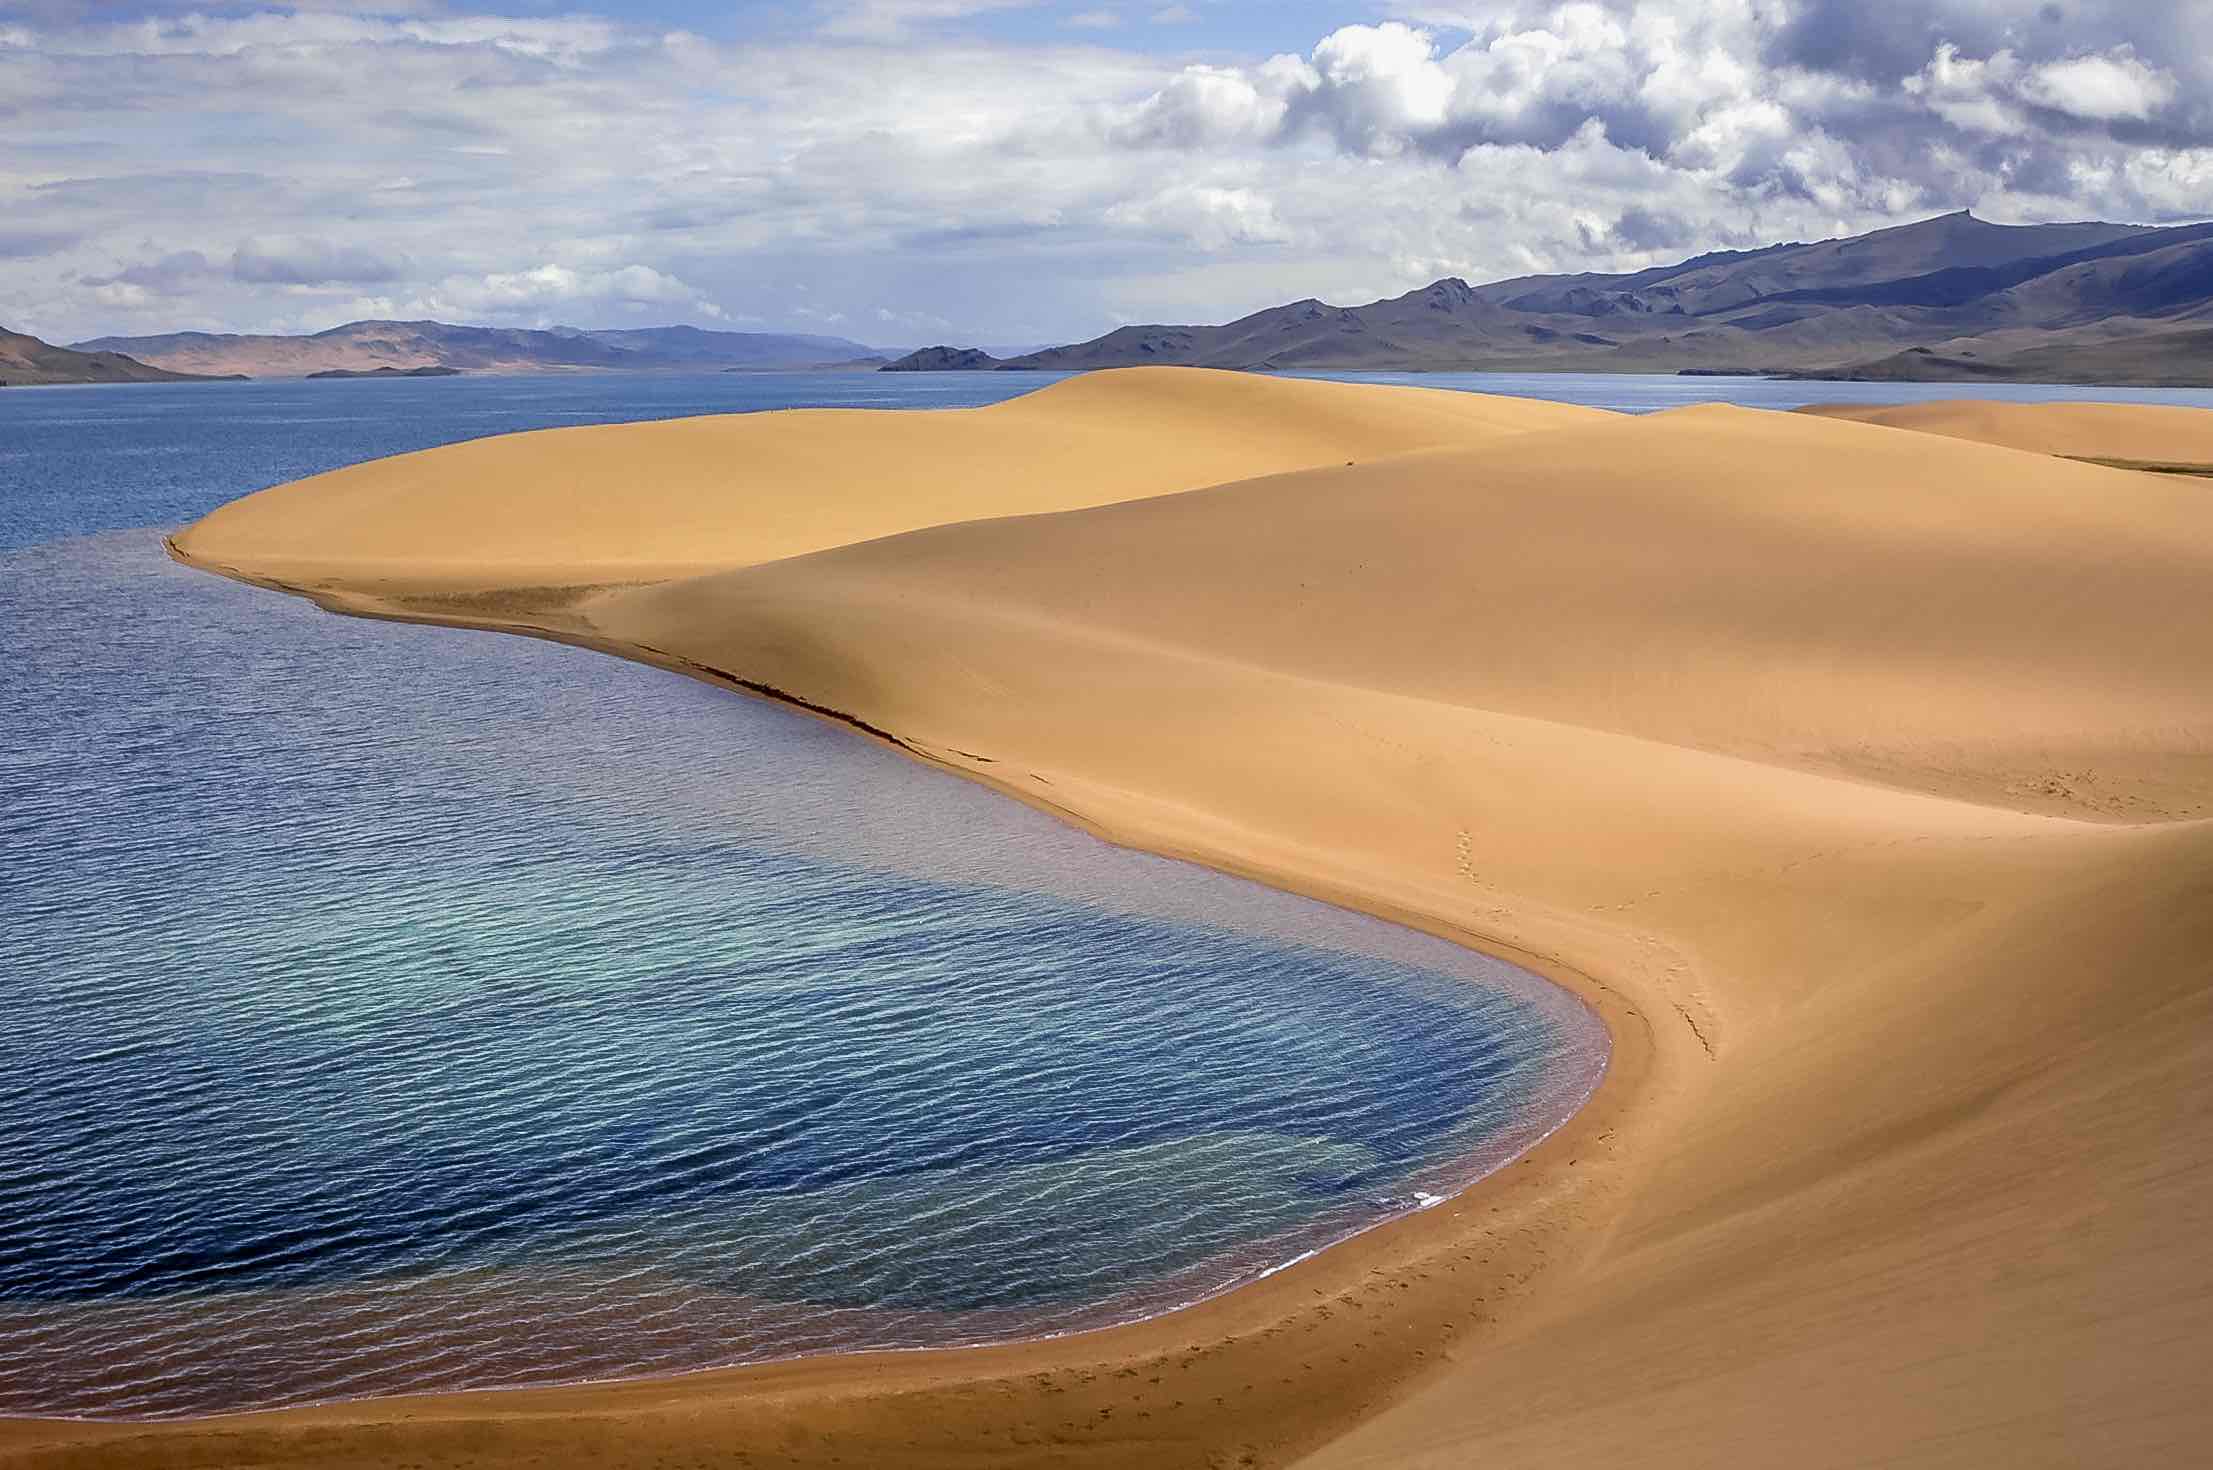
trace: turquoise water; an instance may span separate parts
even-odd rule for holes
[[[158,532],[257,485],[381,453],[508,428],[814,401],[942,405],[1030,389],[1034,377],[756,379],[714,376],[17,391],[0,399],[0,805],[0,1413],[162,1417],[380,1393],[639,1375],[804,1353],[1018,1338],[1143,1316],[1213,1293],[1464,1185],[1572,1112],[1604,1064],[1604,1032],[1571,997],[1501,964],[1388,925],[1105,844],[838,730],[661,672],[529,640],[343,619],[170,564]]]

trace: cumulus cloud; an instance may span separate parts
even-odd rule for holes
[[[1681,151],[1710,159],[1785,131],[1808,132],[1838,122],[1871,123],[1880,89],[1848,75],[1761,63],[1775,25],[1757,6],[1648,0],[1617,4],[1572,0],[1533,17],[1497,20],[1448,47],[1437,32],[1399,22],[1346,26],[1322,39],[1307,57],[1281,56],[1245,69],[1194,64],[1130,110],[1115,132],[1127,142],[1186,142],[1256,136],[1283,143],[1316,129],[1350,150],[1377,157],[1415,151],[1453,155],[1486,142],[1556,146],[1594,119],[1618,140],[1662,157]],[[2037,62],[2010,48],[1976,56],[1949,40],[1936,42],[1911,72],[1894,78],[1891,102],[1956,131],[1984,134],[2022,133],[2038,108],[2092,123],[2150,119],[2176,101],[2181,90],[2174,75],[2141,61],[2127,45]]]
[[[2213,143],[2213,74],[2200,46],[2181,52],[2197,70],[2187,75],[2142,60],[2135,38],[2161,36],[2188,0],[2133,4],[2092,24],[2050,24],[2048,3],[2033,10],[2034,28],[1988,26],[1988,11],[1926,0],[1877,7],[1818,0],[1567,0],[1566,4],[1423,8],[1417,20],[1342,26],[1309,51],[1239,67],[1195,63],[1112,118],[1105,135],[1123,146],[1201,151],[1239,144],[1294,151],[1318,138],[1360,158],[1461,160],[1476,150],[1526,146],[1557,153],[1587,131],[1696,179],[1708,190],[1709,213],[1774,212],[1783,200],[1819,207],[1841,223],[1892,210],[1970,205],[2041,214],[2073,194],[2076,213],[2140,210],[2174,191],[2121,185],[2142,173],[2147,141],[2179,145],[2176,168]],[[2096,179],[2110,191],[2088,209],[2083,186]],[[1911,61],[1885,76],[1882,59]],[[2011,45],[1969,44],[1999,34]]]
[[[1939,45],[1926,67],[1902,82],[1904,92],[1949,126],[1960,131],[1989,135],[2012,135],[2025,131],[2029,122],[2017,102],[2021,68],[2011,53],[2002,51],[1988,59],[1962,57],[1957,47],[1947,43]]]
[[[2105,54],[2084,54],[2031,66],[2010,50],[2001,50],[1986,58],[1964,57],[1955,45],[1940,44],[1928,65],[1903,83],[1905,94],[1925,104],[1935,116],[1961,131],[1989,135],[2022,135],[2036,127],[2030,111],[2039,108],[2091,123],[2149,119],[2174,101],[2179,91],[2173,75],[2139,61],[2125,46]]]
[[[1279,57],[1258,68],[1243,70],[1194,63],[1139,103],[1121,110],[1108,126],[1109,136],[1133,146],[1166,145],[1190,150],[1227,143],[1270,141],[1283,133],[1293,96],[1304,89],[1308,72],[1296,58]]]
[[[2102,121],[2121,119],[2147,119],[2175,100],[2178,88],[2172,75],[2145,64],[2124,48],[2111,54],[2079,56],[2038,66],[2025,77],[2020,91],[2028,100],[2080,118]]]

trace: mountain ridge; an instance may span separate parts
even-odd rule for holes
[[[480,373],[580,370],[680,371],[722,367],[795,368],[850,362],[873,355],[876,350],[845,338],[801,334],[724,332],[685,325],[630,329],[500,328],[419,320],[363,319],[306,335],[185,332],[139,336],[106,336],[72,344],[75,351],[127,353],[148,365],[178,373],[304,378],[319,373],[365,373],[388,367],[402,372],[433,367]]]
[[[2213,384],[2213,360],[2192,349],[2191,331],[2213,325],[2213,224],[2154,226],[2090,222],[2005,226],[1961,211],[1852,237],[1701,254],[1676,264],[1620,274],[1552,274],[1473,285],[1451,276],[1391,298],[1341,308],[1310,297],[1217,324],[1128,324],[1089,341],[1003,359],[967,355],[966,370],[1076,370],[1154,364],[1262,370],[1453,370],[1675,373],[1934,381],[2058,379],[2115,384]],[[945,365],[948,349],[928,349],[886,367],[910,372]]]
[[[129,382],[207,381],[209,377],[166,370],[119,352],[104,350],[86,351],[54,345],[31,335],[0,327],[0,387]]]

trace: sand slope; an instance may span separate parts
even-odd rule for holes
[[[1171,1466],[2045,1465],[2186,1463],[2213,1434],[2199,1361],[2213,1311],[2213,557],[2213,497],[2199,484],[1863,424],[1723,409],[1553,423],[1525,405],[1483,405],[1527,432],[1089,509],[951,524],[657,586],[513,596],[513,616],[666,663],[772,687],[888,732],[912,750],[1119,837],[1457,933],[1552,972],[1599,1004],[1617,1036],[1617,1062],[1592,1107],[1529,1161],[1468,1196],[1208,1307],[1148,1326],[1023,1350],[711,1375],[664,1386],[359,1406],[154,1434],[0,1428],[0,1459],[19,1464],[697,1463],[741,1445],[762,1464]],[[252,546],[318,549],[276,509],[242,546],[220,512],[187,537],[187,550],[253,572]],[[367,526],[399,555],[442,556],[444,530],[397,517]],[[523,527],[533,549],[590,570],[595,546]],[[994,449],[971,468],[990,506],[1011,477]],[[2052,443],[2104,431],[2048,408]],[[503,586],[495,547],[476,585]],[[721,545],[756,545],[747,519]]]
[[[2074,403],[2060,405],[1968,400],[1942,400],[1898,405],[1811,405],[1801,413],[1931,433],[2052,455],[2145,463],[2213,466],[2213,414],[2199,409],[2146,405]]]
[[[2205,568],[2213,562],[2213,500],[2195,483],[1777,414],[1710,406],[1348,468],[1318,470],[1064,516],[952,527],[612,601],[592,613],[609,632],[799,689],[829,689],[802,649],[728,641],[870,619],[839,648],[902,641],[915,659],[956,623],[1032,624],[1040,636],[1113,637],[1322,681],[1769,760],[1863,771],[1920,788],[2041,802],[2082,815],[2110,797],[2121,815],[2193,815],[2192,801],[2160,806],[2150,766],[2206,752],[2176,740],[2175,722],[2213,729],[2213,623],[2180,615],[2206,606]],[[2070,809],[2067,792],[2035,786],[2108,764]],[[826,703],[877,709],[884,692],[836,687]],[[901,706],[888,725],[911,733],[916,718]],[[2106,757],[2143,756],[2125,774]]]

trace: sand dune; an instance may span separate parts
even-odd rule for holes
[[[2147,463],[2213,467],[2213,414],[2199,409],[2149,405],[2077,403],[2050,405],[1969,400],[1943,400],[1899,405],[1814,405],[1800,411],[1808,414],[1943,435],[2051,455]]]
[[[491,567],[500,581],[539,582],[663,576],[771,560],[945,522],[1086,506],[1433,445],[1486,443],[1517,432],[1603,417],[1590,409],[1489,400],[1445,391],[1415,392],[1208,374],[1204,393],[1183,392],[1171,377],[1141,372],[1073,379],[992,408],[925,413],[807,410],[545,431],[466,443],[341,469],[233,502],[177,538],[180,550],[295,578],[389,576],[477,585]]]
[[[0,1461],[13,1464],[656,1463],[744,1445],[760,1465],[1798,1466],[2184,1464],[2213,1433],[2199,1362],[2213,1297],[2213,686],[2213,499],[2200,483],[1820,417],[1704,408],[1633,420],[1473,399],[1462,431],[1175,495],[963,523],[949,483],[924,529],[772,561],[759,548],[823,546],[807,480],[723,496],[683,425],[632,432],[621,478],[663,486],[742,567],[652,586],[530,592],[513,568],[564,564],[604,588],[597,525],[519,524],[513,562],[496,534],[523,487],[411,470],[386,501],[331,476],[217,513],[183,540],[189,556],[276,578],[263,553],[315,561],[340,507],[379,560],[314,590],[374,600],[377,578],[423,566],[458,573],[451,527],[476,537],[475,588],[508,590],[505,617],[700,672],[768,686],[869,723],[917,752],[1108,833],[1468,938],[1579,988],[1614,1028],[1617,1060],[1593,1105],[1528,1161],[1465,1196],[1208,1306],[1145,1326],[1027,1348],[738,1371],[655,1385],[349,1406],[154,1432],[0,1426]],[[1184,396],[1192,481],[1232,456],[1205,426],[1218,400],[1235,436],[1263,434],[1268,410],[1213,379],[1152,373],[1060,389],[1071,418]],[[1008,508],[1037,439],[964,440],[981,516]],[[2072,409],[2040,409],[2042,443],[2111,442]],[[1324,389],[1281,408],[1285,439],[1310,433]],[[854,440],[937,433],[884,419],[842,427]],[[619,543],[618,569],[658,553],[650,527]],[[1170,486],[1178,449],[1162,429],[1149,485]],[[1373,424],[1370,399],[1345,389],[1344,413]],[[1021,424],[1011,405],[961,422]],[[421,517],[434,488],[462,505]]]
[[[837,649],[902,641],[911,660],[985,615],[1010,633],[1121,639],[1313,680],[1768,760],[1879,772],[1913,787],[2005,797],[2004,787],[2125,755],[2172,757],[2176,720],[2213,729],[2213,626],[2173,616],[2202,602],[2213,529],[2202,485],[1785,415],[1711,406],[1648,418],[1621,416],[1496,444],[1259,480],[1061,517],[958,526],[617,599],[592,610],[607,631],[859,708],[915,697],[944,698],[962,721],[977,698],[933,680],[923,690],[846,687],[808,663],[807,631],[870,619]],[[913,733],[916,718],[902,702],[888,726]]]

